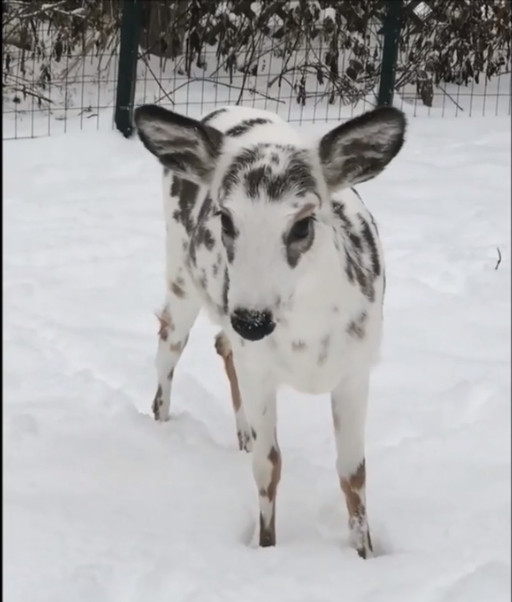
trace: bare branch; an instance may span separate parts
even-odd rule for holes
[[[14,86],[9,89],[12,91],[17,92],[28,95],[37,99],[40,101],[44,101],[50,103],[50,105],[53,101],[39,93],[24,87],[21,88],[16,86]]]
[[[502,257],[501,252],[499,247],[497,247],[498,259],[495,268],[495,270],[498,270],[500,263],[501,265]]]
[[[178,90],[191,84],[195,82],[200,82],[211,83],[215,85],[222,86],[236,90],[240,90],[241,88],[235,85],[209,78],[200,78],[194,77],[181,84],[177,86],[172,90],[168,93],[166,92],[164,96],[159,97],[155,102],[158,103],[169,94],[175,94]],[[246,89],[249,93],[257,95],[277,103],[285,104],[285,101],[268,95],[261,92],[253,88]]]

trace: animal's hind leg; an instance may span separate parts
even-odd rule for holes
[[[187,289],[183,280],[171,281],[163,309],[158,317],[160,324],[158,335],[158,345],[155,363],[156,363],[158,383],[157,389],[152,405],[153,415],[157,421],[165,421],[169,419],[170,405],[170,397],[173,378],[176,365],[187,342],[189,332],[199,311],[199,305],[193,295],[191,287]]]
[[[229,381],[232,401],[235,417],[238,441],[240,450],[244,450],[248,452],[252,451],[252,438],[250,425],[248,424],[242,404],[242,399],[239,387],[236,371],[234,364],[232,348],[229,340],[222,330],[216,337],[215,342],[215,347],[218,354],[222,357],[226,373]]]

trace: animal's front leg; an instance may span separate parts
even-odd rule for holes
[[[275,521],[276,497],[281,474],[281,455],[277,439],[276,424],[276,387],[272,386],[272,380],[261,374],[250,374],[237,363],[237,371],[247,417],[253,431],[252,468],[258,491],[259,501],[259,545],[263,547],[274,546],[276,542]]]
[[[157,421],[165,421],[169,419],[171,387],[175,368],[187,342],[189,332],[200,308],[189,285],[188,289],[181,279],[179,283],[171,280],[165,304],[159,315],[158,347],[155,362],[157,370],[158,385],[152,406],[153,415]]]
[[[352,544],[362,558],[369,558],[373,552],[367,516],[365,488],[366,480],[364,440],[369,381],[367,375],[360,378],[351,377],[339,385],[332,394],[332,407],[337,453],[337,470],[342,490],[344,494],[349,517],[349,527]]]
[[[216,337],[215,342],[215,347],[218,354],[222,357],[224,364],[230,387],[232,401],[235,417],[239,449],[249,452],[252,450],[252,437],[251,430],[246,418],[241,395],[236,371],[233,358],[233,351],[229,339],[222,330]]]

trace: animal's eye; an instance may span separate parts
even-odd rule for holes
[[[235,236],[235,230],[233,222],[230,216],[223,212],[220,215],[222,231],[225,236],[232,238]]]
[[[309,235],[313,226],[314,216],[309,216],[296,222],[291,229],[289,235],[289,242],[300,241],[306,239]]]

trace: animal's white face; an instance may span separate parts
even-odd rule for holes
[[[241,199],[223,204],[219,218],[221,222],[222,240],[226,253],[230,286],[228,301],[231,315],[235,317],[239,315],[254,316],[256,322],[261,321],[265,315],[269,321],[269,329],[276,322],[292,300],[299,279],[304,272],[301,268],[306,254],[313,253],[315,234],[315,212],[318,208],[318,199],[304,199],[297,209],[292,206],[296,203],[271,204],[264,201],[249,203]]]
[[[316,149],[304,150],[292,145],[260,143],[251,138],[251,144],[229,145],[229,153],[223,152],[225,135],[212,127],[149,104],[136,110],[136,123],[140,138],[148,149],[166,166],[188,178],[208,186],[226,257],[229,280],[227,307],[233,328],[244,338],[257,341],[272,332],[293,296],[301,277],[307,270],[315,269],[315,253],[322,230],[329,221],[329,191],[349,186],[376,177],[402,147],[405,121],[401,112],[388,108],[368,113],[336,128],[323,137]]]
[[[220,227],[221,238],[226,254],[229,279],[228,307],[232,318],[233,327],[245,338],[259,338],[271,332],[291,301],[302,274],[306,255],[314,253],[315,233],[320,210],[323,202],[325,213],[326,194],[319,168],[315,170],[314,159],[309,151],[285,145],[255,144],[248,148],[240,148],[222,162],[212,180],[211,193]]]

